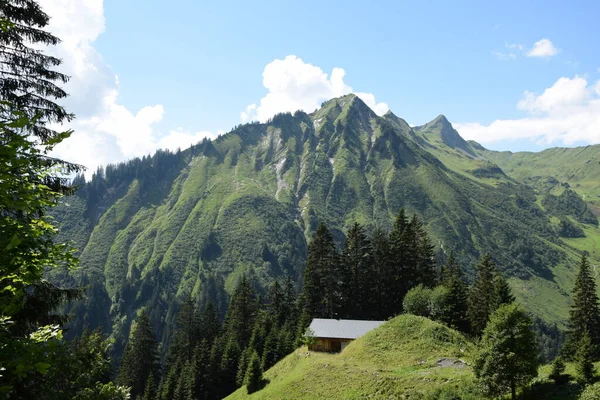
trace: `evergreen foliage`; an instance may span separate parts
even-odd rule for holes
[[[372,245],[363,228],[360,224],[354,223],[348,231],[342,255],[341,265],[344,273],[341,278],[346,278],[346,282],[342,282],[342,300],[343,308],[341,312],[342,316],[358,319],[364,319],[370,317],[372,313],[371,310],[375,305],[373,302],[375,286],[374,281],[374,271],[372,271],[374,262]]]
[[[143,396],[148,380],[151,376],[159,376],[160,370],[158,348],[157,342],[155,336],[154,329],[150,323],[149,317],[146,312],[142,312],[142,314],[138,317],[130,339],[125,349],[123,357],[120,364],[117,379],[118,383],[131,388],[131,395],[134,399],[138,396]]]
[[[516,399],[517,388],[526,384],[537,375],[538,361],[538,348],[530,317],[514,303],[500,306],[491,316],[490,321],[485,330],[481,342],[481,349],[474,363],[473,369],[476,377],[480,382],[487,393],[492,396],[498,396],[510,391],[512,400]]]
[[[568,374],[565,374],[565,370],[566,366],[561,356],[556,357],[552,364],[552,369],[550,375],[549,373],[549,378],[553,380],[556,385],[561,385],[569,381],[570,377]]]
[[[487,324],[491,315],[495,310],[498,301],[495,296],[495,289],[494,280],[496,273],[496,267],[489,254],[485,254],[477,266],[477,277],[469,293],[469,301],[468,314],[473,333],[480,336]]]
[[[509,304],[515,301],[515,297],[513,296],[512,291],[506,280],[502,276],[499,271],[496,270],[495,276],[493,280],[493,291],[494,301],[492,307],[493,311],[504,304]]]
[[[590,335],[586,332],[584,332],[579,341],[575,357],[577,378],[581,383],[585,385],[593,383],[596,379],[597,375],[594,363],[595,349],[592,343]]]
[[[244,382],[247,387],[248,394],[254,393],[256,391],[260,389],[263,380],[262,375],[263,371],[262,371],[260,359],[257,353],[253,352],[250,357],[246,374],[245,375]]]
[[[600,340],[600,315],[599,302],[596,290],[596,284],[587,258],[584,253],[581,258],[572,296],[572,305],[569,316],[567,338],[565,345],[565,355],[575,354],[585,333],[587,332],[593,349],[594,359],[598,359]]]
[[[0,2],[0,196],[0,342],[0,394],[7,399],[55,399],[72,398],[80,400],[98,398],[114,400],[128,398],[128,389],[110,384],[109,343],[98,333],[85,332],[75,341],[63,341],[62,328],[69,317],[56,312],[57,308],[79,296],[82,290],[60,288],[44,279],[45,274],[53,270],[67,271],[77,266],[78,261],[70,247],[63,242],[47,211],[57,205],[60,196],[74,192],[65,176],[80,171],[81,167],[49,156],[54,147],[70,136],[71,131],[55,132],[44,126],[49,121],[57,122],[68,117],[64,109],[48,99],[67,95],[53,81],[66,81],[66,75],[47,69],[60,64],[59,60],[27,46],[57,43],[58,39],[41,29],[47,25],[48,18],[35,1],[16,0]]]
[[[55,70],[62,63],[59,58],[45,54],[39,47],[46,45],[57,45],[61,40],[44,29],[48,25],[49,17],[35,0],[5,0],[0,3],[0,15],[10,23],[10,29],[0,30],[0,98],[10,103],[33,122],[29,131],[48,145],[53,138],[60,138],[60,133],[48,128],[47,123],[59,123],[70,120],[74,117],[54,101],[64,98],[68,95],[58,84],[66,83],[70,77]],[[4,107],[0,113],[0,118],[5,119],[11,114]]]
[[[305,303],[305,309],[311,317],[333,318],[337,316],[341,304],[339,281],[339,256],[332,236],[325,224],[321,223],[317,228],[308,247],[308,253],[303,285],[303,300]]]
[[[471,329],[468,313],[469,288],[464,279],[461,268],[456,262],[453,253],[451,253],[443,270],[444,271],[442,281],[448,289],[447,300],[445,312],[440,318],[451,327],[465,333],[469,333]]]

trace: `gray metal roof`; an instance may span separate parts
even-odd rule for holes
[[[312,320],[309,328],[315,337],[326,338],[336,338],[355,339],[378,327],[386,321],[347,320],[339,319],[320,319],[316,318]]]

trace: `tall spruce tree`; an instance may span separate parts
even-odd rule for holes
[[[340,290],[338,273],[339,267],[339,256],[333,238],[325,224],[321,223],[317,228],[308,247],[308,253],[306,267],[304,274],[304,283],[302,296],[305,309],[311,318],[318,317],[332,318],[336,317],[338,312],[340,303],[339,294]]]
[[[370,317],[372,292],[374,284],[373,273],[372,269],[373,265],[373,254],[371,242],[365,233],[363,228],[360,224],[356,223],[349,229],[342,254],[342,262],[343,268],[349,272],[345,277],[347,281],[343,283],[342,294],[343,292],[343,307],[342,316],[353,319],[366,319]]]
[[[582,338],[585,332],[588,332],[593,349],[594,359],[598,361],[600,346],[600,313],[598,297],[596,293],[596,284],[588,261],[586,256],[582,255],[578,272],[572,294],[572,303],[568,323],[567,339],[565,345],[565,355],[575,354]]]
[[[144,310],[141,315],[137,318],[133,332],[125,349],[123,357],[121,361],[117,378],[118,383],[131,388],[131,395],[134,399],[144,394],[145,387],[150,376],[159,376],[160,368],[157,342],[155,337],[155,333],[148,316]]]
[[[462,332],[467,333],[471,332],[471,325],[468,317],[469,289],[464,279],[461,268],[456,261],[453,253],[451,253],[444,268],[445,276],[443,279],[444,285],[448,288],[447,301],[445,312],[442,318],[448,325]]]
[[[68,81],[69,77],[53,69],[61,64],[61,59],[45,54],[40,48],[45,45],[55,45],[61,42],[58,38],[44,29],[49,23],[49,17],[35,0],[2,0],[0,4],[0,15],[11,24],[10,29],[0,31],[0,98],[4,101],[10,102],[15,108],[24,112],[27,117],[32,118],[39,116],[31,130],[32,134],[36,136],[45,144],[49,139],[57,137],[59,133],[49,128],[47,123],[59,123],[70,120],[74,117],[62,107],[54,102],[67,96],[66,92],[57,85]],[[1,109],[0,118],[6,119],[7,114]]]
[[[245,348],[249,341],[251,336],[257,310],[257,300],[255,291],[249,279],[245,276],[243,276],[236,288],[231,298],[230,304],[225,318],[224,329],[227,336],[233,338],[239,348]]]
[[[594,382],[596,378],[596,372],[594,364],[595,353],[596,351],[592,343],[590,334],[586,331],[582,335],[578,343],[578,346],[575,355],[575,365],[577,374],[577,378],[582,384],[586,385]]]
[[[244,381],[247,387],[248,394],[254,393],[261,388],[263,376],[262,377],[263,372],[261,366],[261,362],[259,357],[257,353],[253,352],[250,358],[247,370]]]
[[[414,286],[415,281],[414,258],[410,248],[411,239],[415,237],[411,234],[411,228],[406,216],[404,209],[401,209],[397,216],[392,230],[389,236],[391,270],[392,270],[390,278],[393,284],[390,307],[393,315],[401,312],[402,308],[402,301],[404,296],[410,288]]]
[[[468,314],[473,334],[480,335],[486,326],[490,316],[494,310],[496,302],[494,294],[494,280],[496,268],[489,254],[485,254],[476,267],[478,271],[476,279],[469,293],[469,303]]]
[[[205,339],[211,345],[219,333],[221,329],[221,323],[218,311],[212,302],[208,302],[204,310],[201,314],[200,321],[200,335],[201,339]]]
[[[400,311],[393,308],[395,297],[395,278],[393,268],[388,234],[377,227],[372,236],[373,260],[374,267],[373,276],[374,280],[372,294],[372,307],[373,313],[372,317],[375,319],[385,319],[396,314]]]
[[[416,284],[422,284],[426,287],[434,287],[438,279],[435,262],[435,255],[434,248],[424,227],[423,224],[416,214],[414,214],[410,222],[411,229],[410,230],[413,236],[412,242],[413,244],[411,251],[414,255],[415,259],[414,264],[415,276]]]
[[[508,283],[502,276],[499,271],[496,271],[493,283],[494,287],[494,301],[493,308],[494,310],[498,308],[504,304],[509,304],[515,301],[515,297],[513,296],[512,291]]]
[[[183,359],[183,362],[191,361],[195,349],[201,338],[201,321],[200,316],[196,308],[194,299],[190,297],[184,301],[177,315],[173,343],[169,349],[169,363],[174,361],[175,358]]]

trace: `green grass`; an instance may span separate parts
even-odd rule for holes
[[[249,396],[244,385],[226,399],[362,399],[366,398],[383,399],[431,399],[474,400],[484,398],[477,386],[471,366],[477,351],[477,346],[459,333],[429,319],[408,315],[401,315],[354,341],[342,353],[336,354],[312,352],[308,355],[306,347],[301,347],[264,373],[265,387]],[[530,384],[519,390],[519,398],[523,400],[576,400],[582,388],[575,380],[576,374],[574,363],[566,363],[566,373],[572,376],[571,382],[558,386],[549,378],[552,365],[544,365],[539,368],[538,375]],[[467,366],[461,368],[436,366],[437,361],[442,358],[466,361]]]
[[[332,398],[341,399],[364,398],[422,398],[441,388],[453,388],[470,384],[473,378],[471,368],[442,367],[436,366],[437,359],[444,357],[461,359],[470,364],[474,346],[460,334],[440,324],[424,318],[410,315],[403,315],[393,319],[379,328],[354,341],[340,354],[331,354],[311,352],[308,356],[306,347],[300,348],[266,372],[264,376],[269,382],[262,390],[248,396],[244,386],[227,398],[230,399],[252,398],[257,399],[299,399]]]

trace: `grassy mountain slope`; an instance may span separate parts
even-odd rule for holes
[[[572,148],[552,148],[537,153],[525,152],[512,153],[508,152],[497,152],[486,150],[479,151],[482,156],[499,165],[508,175],[537,189],[540,201],[548,195],[560,196],[567,188],[576,193],[583,199],[592,213],[600,218],[600,145]],[[584,230],[585,238],[566,238],[565,242],[577,249],[587,251],[596,259],[600,259],[600,230],[597,224],[584,224],[574,218],[569,217],[573,223]]]
[[[363,398],[386,399],[392,398],[472,400],[486,398],[478,391],[471,365],[477,351],[476,345],[457,332],[443,325],[425,318],[411,315],[400,315],[351,343],[345,350],[338,354],[307,352],[307,347],[301,347],[264,373],[265,387],[249,396],[244,385],[226,399],[348,399]],[[521,390],[520,399],[577,400],[582,389],[575,381],[557,387],[550,378],[551,365],[542,365],[532,384]],[[573,377],[578,376],[574,364],[567,363],[565,372]]]
[[[592,234],[580,239],[561,238],[555,231],[562,217],[559,205],[552,214],[544,208],[539,189],[497,167],[491,155],[480,146],[463,140],[443,115],[421,127],[412,128],[391,112],[380,118],[353,94],[325,102],[315,113],[279,114],[265,124],[244,124],[212,141],[206,141],[178,153],[163,152],[99,171],[74,197],[66,199],[54,213],[63,230],[63,238],[74,240],[81,251],[82,270],[68,276],[57,272],[53,278],[73,285],[93,283],[96,295],[103,299],[92,313],[80,308],[77,321],[108,321],[118,347],[127,335],[132,318],[141,307],[147,307],[164,341],[168,338],[170,325],[179,301],[193,293],[203,302],[210,299],[224,310],[226,296],[242,273],[253,275],[260,288],[285,275],[300,280],[305,263],[307,240],[320,221],[325,221],[341,246],[347,228],[356,220],[369,228],[389,228],[400,207],[423,218],[441,261],[451,249],[471,275],[475,261],[485,252],[490,252],[510,281],[518,298],[532,312],[550,322],[565,320],[578,249],[594,246]],[[597,231],[597,226],[575,221],[587,233]]]
[[[440,324],[424,318],[410,315],[401,315],[353,342],[340,354],[314,353],[307,354],[306,347],[301,348],[288,356],[266,372],[264,376],[269,382],[263,389],[248,397],[245,385],[226,398],[231,399],[253,398],[258,399],[370,398],[421,398],[434,395],[441,388],[460,388],[473,380],[471,368],[466,365],[442,366],[437,362],[443,357],[470,363],[474,347],[462,335]]]

